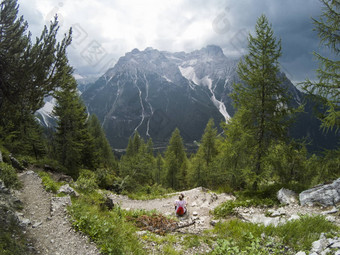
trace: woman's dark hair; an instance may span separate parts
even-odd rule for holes
[[[179,200],[183,200],[184,196],[183,192],[182,194],[179,195]]]

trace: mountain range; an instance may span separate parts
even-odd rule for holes
[[[214,45],[210,45],[201,49],[189,53],[161,51],[149,47],[142,51],[135,49],[127,53],[119,59],[116,65],[94,82],[84,84],[84,79],[79,83],[83,99],[89,112],[97,115],[112,147],[116,149],[125,149],[129,139],[137,130],[144,139],[152,138],[155,148],[165,148],[175,128],[179,128],[183,140],[187,147],[195,146],[195,141],[199,141],[209,119],[213,118],[218,128],[220,122],[227,122],[235,113],[232,100],[229,95],[233,90],[232,84],[240,82],[236,71],[239,59],[231,59],[225,56],[221,48]],[[313,150],[323,148],[332,148],[336,142],[335,135],[331,133],[325,134],[319,129],[320,121],[312,115],[313,105],[302,92],[297,89],[289,80],[284,73],[280,73],[282,85],[288,88],[288,92],[292,98],[291,103],[295,107],[305,102],[305,113],[299,114],[296,122],[290,131],[291,135],[296,138],[308,137],[311,142],[310,146]],[[44,106],[51,109],[51,101]],[[41,115],[46,115],[47,111]],[[40,112],[44,111],[44,107]]]

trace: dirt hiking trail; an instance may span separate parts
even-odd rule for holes
[[[156,210],[164,215],[170,216],[171,215],[175,216],[174,203],[178,198],[179,194],[184,194],[185,198],[184,198],[187,202],[188,216],[181,218],[181,221],[190,221],[195,220],[195,224],[191,228],[186,228],[187,232],[192,232],[196,233],[201,231],[205,229],[212,228],[210,224],[212,217],[209,212],[222,203],[229,200],[233,200],[236,198],[231,195],[223,193],[224,194],[218,194],[211,192],[204,188],[200,187],[194,189],[171,194],[169,197],[165,198],[149,200],[134,200],[130,199],[126,196],[112,194],[109,196],[114,202],[119,204],[122,209],[130,210],[139,209],[152,210]],[[197,217],[192,215],[197,213]]]
[[[19,174],[19,178],[23,184],[23,188],[17,192],[17,196],[23,203],[24,208],[22,212],[17,214],[26,227],[27,233],[34,243],[35,253],[45,255],[95,255],[100,254],[98,250],[94,244],[90,242],[88,238],[80,233],[75,231],[72,227],[66,211],[66,206],[71,202],[69,197],[53,197],[51,193],[46,192],[43,187],[40,177],[33,171],[27,171]]]

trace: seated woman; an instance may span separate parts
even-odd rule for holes
[[[187,204],[187,203],[184,199],[184,194],[180,194],[179,196],[179,200],[176,200],[175,203],[175,207],[176,215],[178,216],[182,216],[186,214],[187,210],[186,206]]]

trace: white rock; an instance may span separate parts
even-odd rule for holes
[[[338,211],[338,209],[334,206],[331,210],[322,212],[323,215],[332,214],[339,212]]]
[[[289,221],[296,220],[300,219],[300,216],[296,214],[295,214],[291,215],[291,217],[287,220]]]
[[[299,197],[301,205],[314,205],[315,203],[320,204],[324,206],[333,206],[339,202],[340,202],[340,178],[336,180],[333,183],[325,185],[319,185],[311,189],[304,191],[303,192],[299,194]]]
[[[312,243],[312,252],[321,253],[325,248],[326,250],[326,248],[328,244],[328,242],[323,233],[320,235],[320,239]]]
[[[62,186],[61,186],[58,191],[58,194],[61,193],[67,194],[73,196],[78,197],[79,195],[73,188],[68,185],[70,184],[66,184]]]
[[[191,214],[194,216],[198,216],[198,212],[196,211],[195,211]]]
[[[336,217],[334,216],[330,216],[330,215],[325,218],[325,219],[330,222],[335,223],[336,221]]]
[[[277,192],[277,197],[281,204],[296,204],[298,203],[297,196],[295,192],[288,189],[282,188]]]
[[[329,247],[332,248],[338,248],[340,251],[340,241],[338,241],[334,243]]]
[[[306,255],[306,253],[302,251],[299,251],[299,252],[294,255]]]
[[[192,207],[196,207],[197,205],[196,201],[195,203],[194,201],[191,205]]]
[[[40,222],[36,222],[36,223],[32,225],[32,228],[36,228],[42,224],[41,220]]]

